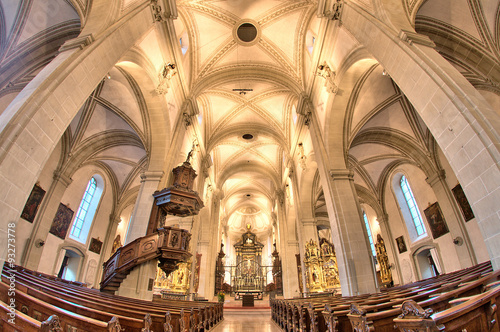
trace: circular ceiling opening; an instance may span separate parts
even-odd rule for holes
[[[246,194],[246,197],[251,197],[251,194]]]
[[[257,29],[253,24],[249,23],[243,23],[238,27],[237,31],[237,35],[240,40],[244,42],[252,42],[257,36]]]
[[[253,139],[254,136],[251,134],[245,134],[241,137],[246,140],[250,140]]]

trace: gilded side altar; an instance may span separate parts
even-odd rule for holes
[[[304,262],[306,270],[306,281],[307,287],[310,293],[315,293],[335,290],[340,287],[336,255],[333,245],[325,239],[321,239],[320,246],[314,241],[312,239],[305,245],[305,258]]]

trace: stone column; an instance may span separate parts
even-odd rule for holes
[[[53,181],[46,194],[43,205],[41,206],[37,217],[34,221],[34,225],[29,243],[24,254],[24,258],[22,265],[29,269],[35,270],[39,270],[40,259],[43,251],[43,246],[38,245],[40,241],[46,241],[50,229],[55,215],[59,207],[62,198],[67,188],[73,180],[68,176],[60,172],[54,172]]]
[[[118,226],[121,221],[120,216],[114,214],[110,214],[109,222],[101,253],[100,258],[99,267],[113,254],[112,250],[115,237]]]
[[[206,240],[199,240],[198,243],[198,252],[202,254],[200,267],[200,271],[199,290],[198,292],[200,296],[205,298],[209,300],[212,300],[214,296],[214,287],[210,288],[210,279],[214,279],[213,284],[215,284],[214,273],[215,275],[215,269],[210,271],[210,266],[209,261],[217,259],[210,254],[210,241]]]
[[[127,244],[138,238],[142,237],[146,235],[148,225],[152,207],[154,200],[153,194],[158,188],[159,183],[163,175],[163,171],[147,171],[141,174],[141,185],[132,215],[130,223],[128,227],[126,239],[124,244]]]
[[[200,219],[205,220],[200,223],[200,233],[198,245],[199,249],[199,252],[203,254],[200,274],[201,278],[200,283],[200,293],[208,299],[210,300],[214,298],[215,282],[215,266],[217,257],[220,247],[218,240],[219,238],[219,225],[220,201],[222,197],[222,192],[219,190],[214,190],[211,197],[211,203],[210,208],[206,207],[205,218],[202,219],[200,213]]]
[[[469,267],[477,263],[468,233],[465,227],[465,222],[451,191],[446,182],[445,170],[441,170],[426,179],[427,183],[431,186],[437,198],[445,220],[449,229],[451,237],[449,245],[455,249],[459,260],[461,269]],[[463,240],[463,243],[459,245],[453,243],[452,240],[460,236]]]
[[[146,235],[148,225],[151,211],[154,201],[153,192],[158,189],[159,183],[163,175],[163,171],[148,171],[141,174],[141,185],[132,215],[124,245],[129,243],[136,239]],[[153,295],[153,291],[148,289],[150,279],[155,279],[158,264],[157,260],[151,260],[134,268],[120,286],[118,290],[117,295],[147,300],[151,300]]]
[[[153,291],[148,289],[149,284],[151,279],[155,279],[158,266],[158,260],[151,260],[135,267],[121,284],[120,287],[116,293],[117,295],[122,296],[139,299],[151,301],[153,297]]]
[[[327,200],[327,205],[332,206],[329,209],[330,223],[335,245],[341,286],[343,295],[351,295],[376,292],[376,284],[373,263],[359,203],[354,185],[353,176],[353,171],[346,169],[330,170],[331,182],[329,192],[330,200]]]
[[[284,210],[284,194],[282,190],[276,191],[277,211],[278,236],[279,240],[277,244],[279,248],[280,255],[282,259],[282,268],[284,297],[289,298],[300,295],[299,290],[297,267],[295,254],[299,253],[299,243],[295,237],[295,229],[289,223]]]
[[[310,241],[311,239],[319,245],[319,242],[317,228],[317,222],[315,218],[303,218],[302,221],[302,245],[305,245],[305,243]]]

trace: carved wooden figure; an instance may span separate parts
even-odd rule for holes
[[[164,332],[173,332],[173,328],[171,324],[171,316],[170,311],[167,311],[165,314],[165,323],[163,324],[163,328]]]
[[[48,319],[43,322],[42,322],[40,330],[42,332],[63,332],[60,321],[59,317],[56,315],[51,315]]]

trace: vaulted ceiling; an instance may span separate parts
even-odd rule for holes
[[[391,169],[402,163],[411,163],[424,168],[434,152],[434,142],[427,129],[397,86],[377,63],[368,56],[355,58],[354,54],[362,54],[361,47],[343,29],[331,40],[323,40],[321,19],[316,16],[318,3],[313,1],[230,0],[178,0],[176,4],[179,17],[173,21],[174,31],[169,30],[176,40],[178,73],[164,102],[170,131],[175,127],[175,109],[181,108],[173,100],[173,90],[182,88],[197,104],[198,113],[199,142],[211,159],[211,181],[223,194],[221,218],[236,239],[249,222],[260,235],[270,231],[277,192],[283,187],[291,159],[297,158],[297,144],[308,138],[297,132],[297,103],[301,94],[310,92],[324,83],[315,75],[317,65],[326,61],[337,71],[338,97],[347,99],[342,134],[348,165],[354,169],[356,186],[361,196],[372,196],[376,201],[383,198],[385,180]],[[162,52],[163,36],[157,29],[152,29],[109,74],[99,85],[68,128],[61,144],[65,146],[65,153],[80,156],[72,167],[93,164],[106,169],[117,203],[125,196],[132,205],[139,186],[139,174],[147,165],[150,157],[152,137],[147,98],[151,98],[160,68],[174,58]],[[92,2],[81,0],[52,0],[48,6],[45,0],[0,1],[0,115],[17,95],[57,54],[59,48],[66,40],[76,37],[92,15]],[[495,106],[499,105],[499,38],[498,2],[475,0],[403,1],[414,15],[416,31],[428,35],[436,44],[436,49],[472,83]],[[317,173],[310,200],[317,217],[328,217]],[[117,1],[109,17],[125,12],[143,1]],[[304,164],[294,167],[315,167],[312,143],[304,141]],[[324,126],[330,111],[320,100],[314,100],[319,122]],[[368,9],[387,1],[356,0]],[[485,55],[480,59],[475,58],[477,48]],[[184,144],[186,153],[192,145],[190,140]]]
[[[294,109],[299,92],[304,88],[307,75],[305,62],[311,62],[311,55],[306,46],[306,35],[315,16],[315,3],[308,1],[181,1],[177,3],[180,21],[176,25],[179,41],[185,48],[184,68],[191,69],[186,78],[196,95],[200,111],[201,129],[206,148],[213,162],[215,180],[224,192],[224,220],[235,237],[245,231],[245,224],[251,224],[256,233],[264,233],[270,230],[275,193],[282,181],[284,157],[288,154],[294,131],[293,121]]]

